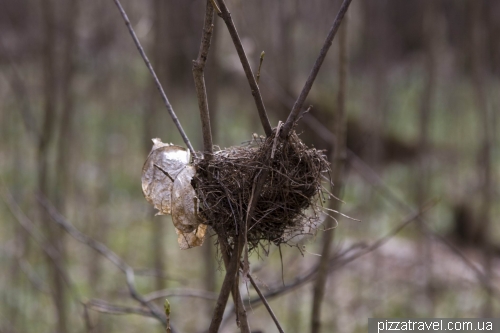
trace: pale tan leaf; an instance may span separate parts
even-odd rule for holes
[[[176,232],[178,235],[178,243],[181,250],[183,250],[195,247],[202,245],[206,234],[207,225],[199,224],[196,229],[189,233],[184,233],[180,231],[180,230],[176,228]]]
[[[195,204],[196,196],[195,191],[191,184],[191,180],[195,173],[195,167],[188,165],[179,173],[174,182],[172,192],[172,219],[175,227],[183,233],[191,233],[199,224],[195,210],[196,202]]]
[[[142,188],[145,198],[159,211],[157,215],[171,214],[171,195],[173,186],[173,182],[177,176],[186,166],[189,162],[190,158],[190,154],[188,150],[182,147],[164,143],[159,139],[153,139],[153,148],[148,157],[143,167],[142,176]]]

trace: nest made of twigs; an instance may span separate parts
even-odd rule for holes
[[[247,239],[250,251],[260,245],[272,243],[278,245],[286,243],[298,235],[311,232],[319,219],[317,201],[323,192],[322,179],[330,171],[328,162],[323,151],[308,148],[294,132],[286,139],[281,139],[275,130],[269,138],[253,140],[253,144],[228,148],[214,153],[212,160],[202,159],[195,161],[196,173],[191,183],[195,189],[198,202],[198,214],[204,224],[211,226],[220,240],[230,245],[238,235],[240,222],[245,220],[255,178],[266,169],[268,170],[266,178],[251,219],[248,224]]]

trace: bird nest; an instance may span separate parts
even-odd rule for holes
[[[195,161],[196,174],[192,178],[191,184],[195,190],[197,199],[197,215],[202,224],[211,226],[219,238],[227,244],[232,244],[238,235],[241,221],[245,221],[256,177],[266,177],[258,198],[254,211],[248,223],[247,240],[250,250],[262,245],[273,243],[277,245],[290,242],[295,237],[313,232],[316,228],[320,218],[319,210],[322,197],[325,191],[322,185],[322,180],[330,171],[329,164],[323,152],[306,146],[294,131],[287,139],[281,139],[274,129],[273,135],[263,139],[254,139],[251,145],[232,147],[215,152],[211,159],[200,159]]]

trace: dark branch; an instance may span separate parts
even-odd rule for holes
[[[280,333],[284,333],[284,331],[269,304],[255,281],[251,275],[252,274],[246,274],[249,279],[252,285],[256,291],[260,299],[265,306],[267,310],[272,318],[277,328]]]
[[[344,0],[332,26],[325,41],[318,57],[301,92],[292,109],[280,134],[282,138],[286,138],[289,134],[300,113],[301,110],[319,71],[324,60],[336,34],[352,0]]]
[[[210,121],[210,117],[205,83],[204,74],[204,70],[211,42],[214,25],[213,26],[214,16],[214,7],[211,2],[207,0],[205,19],[204,24],[200,46],[199,53],[197,59],[193,61],[193,68],[192,68],[197,95],[199,110],[201,119],[205,159],[209,160],[212,158],[213,150],[213,145]]]
[[[224,20],[232,39],[241,62],[253,95],[262,125],[264,129],[266,136],[270,136],[272,133],[272,129],[267,114],[258,85],[255,79],[247,57],[237,31],[233,21],[224,0],[217,0],[221,13],[218,15]]]
[[[151,74],[158,89],[161,95],[163,101],[170,115],[182,138],[188,148],[194,156],[196,155],[194,150],[175,113],[157,76],[148,58],[145,53],[135,32],[132,27],[128,17],[119,0],[114,0],[114,1],[120,12],[139,52]]]

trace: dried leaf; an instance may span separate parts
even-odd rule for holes
[[[188,150],[182,147],[170,144],[163,143],[160,139],[153,139],[153,147],[143,167],[142,178],[142,188],[145,198],[159,211],[157,215],[171,214],[172,210],[171,197],[174,181],[183,170],[189,162],[190,158],[190,154]]]
[[[199,223],[196,213],[195,205],[196,197],[195,191],[191,184],[191,180],[195,173],[195,167],[188,165],[179,173],[174,182],[172,192],[172,219],[175,227],[181,232],[186,234],[192,232],[198,227]]]
[[[200,224],[196,229],[189,233],[184,233],[180,231],[180,230],[176,228],[176,232],[178,235],[178,243],[181,250],[189,249],[190,248],[200,246],[202,245],[206,234],[207,225]]]

